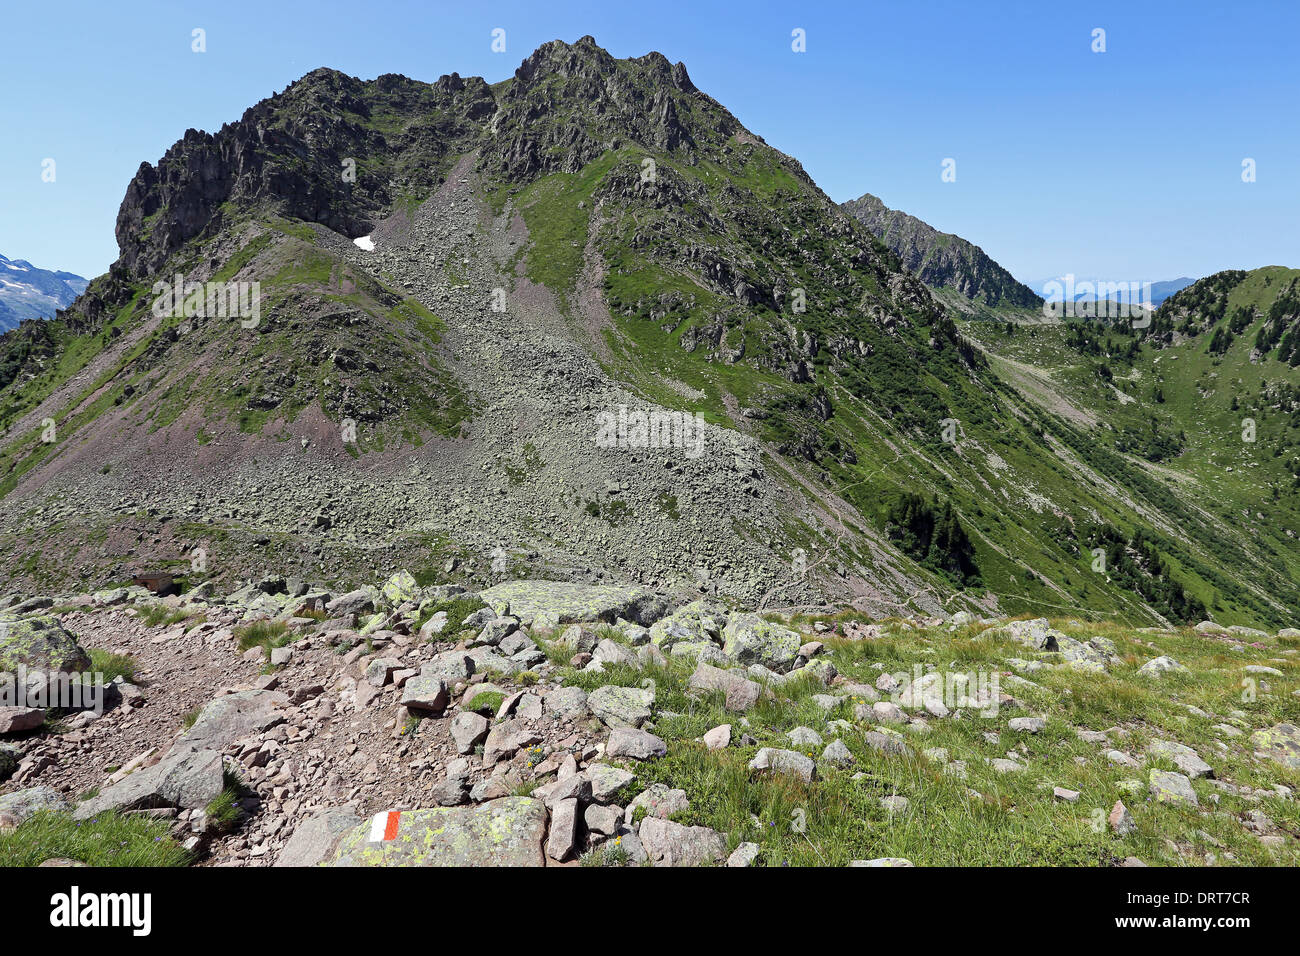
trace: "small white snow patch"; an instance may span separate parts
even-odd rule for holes
[[[374,251],[375,245],[371,237],[368,235],[366,236],[358,237],[353,240],[354,244],[363,250],[368,251]]]

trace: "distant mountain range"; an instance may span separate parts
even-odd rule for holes
[[[1153,281],[1151,285],[1151,305],[1158,306],[1176,293],[1196,282],[1196,278],[1182,277],[1174,280]],[[1032,280],[1026,284],[1038,294],[1047,297],[1046,289],[1050,283],[1057,282],[1064,284],[1064,276]],[[1095,277],[1086,278],[1075,276],[1074,280],[1076,289],[1081,282],[1088,281],[1094,284],[1101,280]],[[1096,295],[1075,294],[1076,301],[1092,301]],[[1110,281],[1119,281],[1116,277]]]
[[[0,254],[0,332],[8,331],[28,318],[52,318],[57,310],[70,304],[87,288],[88,280],[78,275],[64,271],[51,271],[38,268],[24,260],[11,260]]]

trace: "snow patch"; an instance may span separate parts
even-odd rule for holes
[[[375,247],[374,241],[372,240],[371,236],[367,235],[366,236],[358,237],[353,240],[355,245],[365,251],[374,251]]]

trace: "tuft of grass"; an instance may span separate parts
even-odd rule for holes
[[[120,676],[128,683],[137,684],[136,670],[138,663],[134,658],[126,654],[117,654],[101,649],[93,648],[88,650],[90,661],[89,673],[101,675],[103,682],[108,683]]]
[[[151,603],[137,609],[137,619],[151,627],[168,626],[185,621],[198,615],[192,611],[172,608],[160,603]]]
[[[262,620],[242,626],[233,631],[240,651],[246,651],[256,646],[262,646],[268,658],[273,648],[282,646],[291,639],[287,623],[283,621],[274,621]]]
[[[35,867],[52,858],[72,859],[95,867],[181,867],[190,864],[189,854],[170,836],[168,823],[141,816],[124,816],[110,811],[86,821],[76,821],[68,813],[40,810],[12,831],[0,832],[0,867]]]

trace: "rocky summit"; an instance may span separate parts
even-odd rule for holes
[[[1219,272],[1122,321],[1063,321],[981,249],[866,196],[841,205],[660,52],[620,60],[585,37],[540,45],[501,83],[451,72],[433,82],[314,69],[211,133],[192,129],[130,177],[116,220],[117,261],[49,319],[27,319],[0,340],[0,865],[590,866],[1295,865],[1300,752],[1300,270],[1279,266]]]

